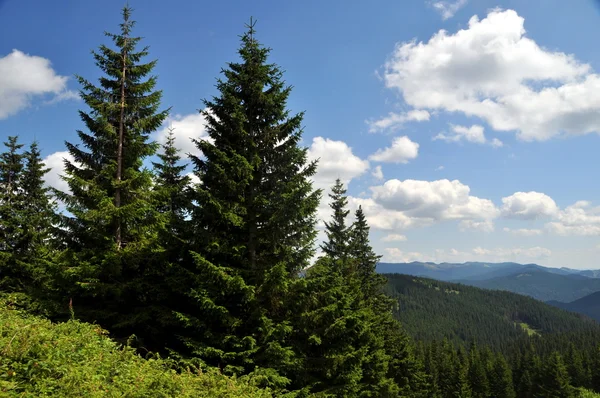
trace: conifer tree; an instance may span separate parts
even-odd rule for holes
[[[493,364],[490,380],[490,390],[491,396],[497,397],[516,398],[513,382],[511,369],[502,354],[497,354]]]
[[[18,143],[18,136],[9,136],[4,145],[6,149],[0,156],[0,290],[7,292],[22,291],[24,287],[22,283],[22,270],[16,262],[16,255],[21,250],[20,245],[23,232],[22,216],[24,204],[24,198],[22,194],[22,185],[24,162],[24,156],[21,152],[22,144]]]
[[[308,264],[314,252],[315,216],[321,193],[313,190],[310,178],[316,171],[316,162],[307,162],[307,149],[300,146],[303,113],[292,115],[285,107],[292,88],[285,85],[282,72],[277,65],[268,63],[269,49],[260,45],[255,37],[254,21],[251,22],[241,39],[240,62],[229,63],[217,85],[218,95],[204,102],[208,134],[212,140],[197,140],[196,144],[204,157],[192,157],[199,183],[192,198],[196,204],[192,213],[193,233],[192,245],[196,267],[188,269],[191,284],[190,303],[195,309],[178,313],[188,330],[184,340],[192,352],[210,364],[235,373],[246,373],[259,367],[276,369],[283,374],[291,364],[292,350],[285,340],[291,329],[286,320],[288,311],[284,304],[290,283]],[[266,379],[286,383],[272,372]]]
[[[489,394],[489,381],[487,375],[486,365],[476,345],[472,344],[469,351],[469,380],[473,398],[486,398]]]
[[[330,222],[325,222],[327,239],[321,246],[322,252],[335,260],[345,258],[349,253],[348,247],[350,235],[350,228],[346,226],[346,218],[350,211],[346,209],[348,201],[346,195],[346,190],[339,177],[333,186],[329,195],[331,201],[329,205],[333,211],[332,218]]]
[[[543,369],[543,373],[540,382],[540,391],[538,395],[539,397],[550,398],[565,398],[576,397],[576,390],[571,386],[568,371],[561,356],[558,352],[554,352],[547,360]]]
[[[367,296],[373,296],[380,292],[381,287],[385,284],[385,278],[376,273],[376,267],[381,257],[374,252],[369,241],[369,226],[361,206],[355,211],[355,219],[351,229],[349,241],[349,253],[356,264],[357,273],[361,279],[363,290]]]
[[[98,322],[117,336],[125,337],[132,333],[142,337],[149,337],[157,320],[155,295],[148,291],[163,271],[153,260],[162,251],[157,238],[163,222],[155,207],[151,172],[143,167],[143,160],[156,152],[157,145],[149,140],[151,134],[159,128],[167,116],[167,111],[159,111],[161,92],[155,89],[157,78],[151,74],[157,61],[141,62],[148,54],[148,47],[136,49],[141,39],[132,35],[134,24],[129,6],[122,10],[123,20],[118,34],[105,33],[117,48],[102,45],[93,54],[97,66],[103,74],[97,86],[78,76],[82,89],[80,94],[89,111],[80,111],[80,116],[89,132],[77,131],[83,147],[67,141],[66,146],[74,161],[65,160],[65,179],[71,192],[57,192],[58,198],[64,203],[68,213],[61,218],[64,243],[67,249],[62,257],[63,269],[60,280],[66,289],[59,298],[64,302],[72,298],[76,314],[85,320]]]
[[[46,249],[52,236],[52,231],[55,212],[55,206],[50,194],[50,189],[45,186],[44,176],[50,171],[43,162],[37,142],[33,142],[24,156],[25,162],[21,184],[24,198],[23,231],[23,236],[21,244],[21,249],[24,255],[30,259],[43,255],[39,252]]]

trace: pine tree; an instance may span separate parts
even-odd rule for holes
[[[30,259],[43,255],[39,252],[46,249],[53,235],[52,233],[55,210],[55,206],[50,194],[50,189],[45,186],[44,176],[50,171],[43,162],[37,142],[33,142],[30,146],[28,151],[24,153],[25,166],[23,172],[23,177],[21,183],[24,199],[23,230],[24,234],[21,244],[21,249],[25,256]]]
[[[358,274],[362,281],[363,292],[367,295],[372,296],[378,294],[386,281],[382,276],[376,273],[376,267],[381,257],[374,252],[369,241],[369,226],[361,206],[360,205],[355,214],[355,221],[352,226],[349,241],[349,253],[355,262]]]
[[[554,352],[547,360],[540,383],[540,390],[539,397],[550,398],[565,398],[576,397],[576,390],[571,386],[568,371],[564,363],[562,358],[558,352]]]
[[[20,151],[24,144],[18,143],[18,136],[9,136],[5,143],[6,151],[0,154],[0,290],[6,292],[19,292],[23,290],[23,271],[17,263],[16,259],[21,249],[21,243],[23,232],[22,216],[24,204],[24,198],[22,194],[22,184],[24,164],[24,156]]]
[[[208,363],[236,373],[248,373],[257,367],[278,369],[279,373],[291,372],[292,349],[285,340],[292,330],[286,319],[289,310],[284,305],[291,281],[307,266],[314,252],[315,216],[321,193],[313,190],[310,178],[316,171],[316,162],[307,162],[307,149],[300,147],[302,114],[291,115],[285,106],[292,89],[286,86],[279,66],[267,62],[270,49],[262,47],[255,38],[254,22],[252,20],[242,40],[239,63],[231,62],[223,72],[225,78],[217,82],[218,96],[204,102],[208,134],[212,140],[197,140],[196,144],[204,157],[192,157],[199,183],[192,198],[196,204],[192,214],[193,236],[192,246],[196,267],[188,269],[191,284],[190,305],[196,308],[178,314],[188,330],[184,339],[192,352]],[[287,382],[271,372],[265,379]]]
[[[498,353],[494,361],[490,379],[490,390],[491,396],[495,397],[512,398],[516,397],[513,384],[512,373],[510,368],[503,355]]]
[[[486,398],[489,394],[489,382],[486,369],[486,364],[475,344],[472,344],[469,351],[469,380],[473,398]]]
[[[333,186],[329,195],[331,201],[329,205],[333,211],[332,220],[328,222],[325,222],[327,239],[321,246],[322,252],[335,260],[345,258],[348,254],[348,247],[350,235],[350,228],[346,226],[346,218],[350,212],[346,208],[348,201],[346,195],[346,190],[339,177]]]
[[[151,74],[157,62],[140,63],[148,54],[148,47],[136,50],[141,38],[132,36],[133,24],[130,7],[125,7],[119,34],[105,33],[115,44],[116,50],[102,44],[93,54],[96,64],[103,74],[97,87],[80,76],[81,96],[90,111],[80,111],[81,118],[89,132],[78,131],[79,138],[86,149],[67,141],[66,146],[74,161],[65,160],[65,179],[71,192],[57,192],[58,198],[64,203],[68,213],[61,218],[64,243],[67,248],[62,259],[64,265],[61,283],[66,287],[59,299],[65,301],[72,298],[76,314],[85,320],[98,322],[117,336],[125,337],[132,333],[142,337],[151,337],[158,316],[155,308],[162,305],[149,289],[155,288],[154,283],[161,280],[162,265],[153,261],[162,250],[158,241],[158,232],[162,227],[163,221],[155,208],[151,172],[143,167],[143,160],[156,152],[157,145],[149,140],[150,135],[159,128],[169,112],[158,110],[162,93],[154,89],[158,80]]]

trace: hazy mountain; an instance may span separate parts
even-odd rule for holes
[[[571,302],[566,303],[558,301],[548,301],[548,303],[557,307],[586,315],[600,322],[600,291],[596,292],[588,295]]]
[[[547,301],[554,300],[567,303],[576,300],[592,293],[600,291],[600,278],[589,278],[579,274],[561,274],[549,272],[545,269],[524,269],[518,272],[508,275],[481,280],[462,280],[459,282],[483,288],[492,289],[503,290],[530,296],[542,301]]]
[[[556,268],[546,267],[535,264],[522,264],[509,262],[499,263],[470,262],[462,263],[442,263],[438,264],[430,262],[413,262],[409,263],[379,263],[377,270],[381,273],[399,273],[427,277],[447,281],[484,280],[535,270],[543,270],[550,273],[561,275],[579,275],[592,278],[600,278],[600,270],[578,270],[567,268]]]

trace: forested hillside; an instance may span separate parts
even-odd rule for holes
[[[224,66],[213,96],[202,102],[207,138],[194,137],[196,155],[179,153],[172,131],[162,146],[151,140],[171,112],[164,104],[150,48],[136,33],[131,8],[124,7],[120,27],[91,56],[101,75],[96,82],[79,76],[82,127],[75,142],[66,142],[64,190],[47,188],[43,181],[48,171],[35,141],[25,146],[16,135],[8,137],[0,154],[0,289],[3,309],[0,313],[0,391],[7,396],[107,397],[186,396],[365,397],[576,397],[585,388],[600,392],[600,337],[595,323],[526,298],[393,275],[389,283],[375,270],[380,258],[371,247],[369,223],[361,205],[350,215],[345,184],[338,178],[327,197],[332,215],[325,223],[321,257],[315,260],[318,210],[324,192],[312,186],[318,162],[308,160],[307,148],[302,146],[303,116],[287,109],[292,90],[285,82],[281,68],[270,60],[270,49],[260,44],[252,18],[242,35],[237,58]]]
[[[564,311],[529,297],[509,292],[486,290],[470,286],[399,274],[385,274],[388,281],[386,288],[389,294],[399,302],[395,314],[412,337],[427,341],[447,339],[459,345],[467,345],[473,341],[487,345],[497,350],[504,350],[514,345],[515,341],[527,335],[540,336],[570,332],[595,334],[600,340],[600,325],[584,316]]]

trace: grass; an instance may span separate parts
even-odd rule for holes
[[[0,396],[5,397],[198,397],[234,398],[238,397],[259,398],[272,396],[271,392],[253,387],[251,378],[232,379],[219,374],[215,371],[203,372],[198,371],[178,373],[171,369],[168,361],[158,358],[146,359],[139,357],[132,348],[122,347],[107,337],[107,332],[96,326],[73,320],[65,323],[53,324],[49,321],[6,308],[5,303],[0,303]]]

